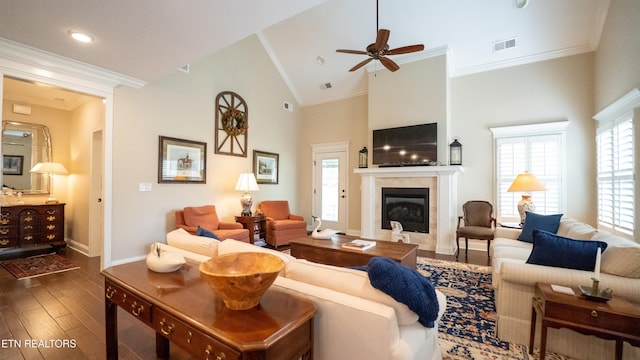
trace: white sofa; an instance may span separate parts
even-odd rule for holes
[[[497,318],[497,333],[500,340],[529,345],[531,310],[536,282],[575,287],[581,285],[592,286],[593,271],[586,271],[530,264],[525,263],[532,251],[533,244],[517,240],[521,230],[497,227],[491,248],[492,266],[492,281],[495,292]],[[599,231],[588,225],[563,216],[556,234],[565,237],[577,240],[597,240],[607,242],[607,247],[602,256],[600,283],[600,289],[611,288],[614,295],[621,296],[634,303],[640,303],[640,244],[604,231]],[[579,359],[595,360],[612,358],[615,350],[614,342],[580,334],[572,330],[548,328],[547,350]],[[640,350],[624,343],[623,359],[640,359]],[[536,347],[539,347],[540,331],[538,322],[536,333]]]
[[[314,359],[339,359],[362,360],[377,359],[410,360],[408,359],[435,360],[441,359],[441,351],[438,341],[437,320],[435,328],[426,328],[418,322],[418,316],[405,305],[398,302],[389,296],[371,286],[366,272],[357,270],[313,263],[305,260],[297,259],[284,253],[229,239],[221,242],[212,239],[191,235],[178,229],[167,234],[167,246],[163,246],[163,250],[179,253],[190,259],[201,262],[211,257],[228,253],[254,251],[266,251],[281,257],[286,263],[285,268],[275,281],[273,286],[294,295],[309,299],[317,305],[317,312],[314,321]],[[446,297],[436,290],[439,306],[438,321],[446,309]]]

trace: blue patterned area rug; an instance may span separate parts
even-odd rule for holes
[[[491,267],[418,257],[418,270],[424,275],[430,279],[437,289],[447,296],[447,308],[439,324],[439,335],[443,360],[487,360],[491,359],[520,360],[539,359],[539,352],[536,348],[533,354],[528,354],[528,346],[500,341],[495,334],[496,322],[496,313],[493,289],[491,285]],[[547,352],[545,359],[566,360],[570,358]]]

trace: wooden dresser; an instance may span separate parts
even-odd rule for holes
[[[18,205],[2,206],[0,209],[0,250],[11,248],[26,248],[41,245],[51,245],[57,250],[66,248],[65,235],[64,208],[65,204],[58,203],[56,204],[24,205]]]

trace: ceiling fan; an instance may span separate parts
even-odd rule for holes
[[[375,43],[370,44],[366,47],[366,51],[341,49],[336,50],[336,52],[363,55],[367,55],[370,57],[357,64],[348,71],[352,72],[355,71],[367,64],[373,60],[379,60],[389,71],[394,72],[398,70],[399,66],[392,60],[385,56],[394,55],[405,54],[424,50],[424,45],[420,44],[401,47],[393,49],[389,49],[388,41],[390,34],[390,30],[386,29],[379,29],[378,22],[378,1],[376,1],[376,23],[377,35]]]

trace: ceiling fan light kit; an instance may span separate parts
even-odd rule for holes
[[[398,71],[399,67],[395,62],[387,57],[389,55],[397,55],[410,53],[424,50],[424,45],[422,44],[411,45],[393,49],[389,49],[388,41],[390,34],[390,29],[379,29],[378,24],[378,3],[376,0],[376,24],[377,34],[375,43],[370,44],[366,47],[366,51],[358,50],[339,49],[335,52],[362,55],[368,55],[369,57],[352,67],[349,71],[352,72],[357,70],[364,66],[373,60],[378,60],[386,68],[392,72]]]

